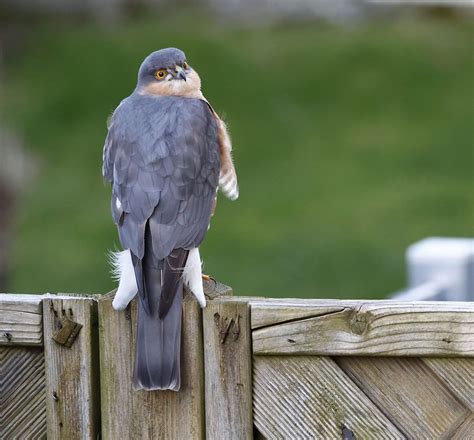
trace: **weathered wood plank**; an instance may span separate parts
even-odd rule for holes
[[[97,315],[97,303],[93,298],[83,297],[65,297],[61,299],[51,297],[43,300],[44,331],[47,394],[46,398],[48,439],[95,439],[100,431],[99,392],[99,372],[97,368],[98,354]],[[82,325],[80,332],[70,348],[57,343],[53,337],[67,318]]]
[[[450,440],[472,440],[474,437],[474,413],[472,413],[462,424],[451,437],[446,437]]]
[[[0,347],[0,439],[41,439],[46,438],[45,382],[44,354],[41,347]]]
[[[404,437],[372,402],[360,391],[337,365],[330,358],[315,356],[299,356],[295,357],[279,356],[255,356],[254,361],[254,422],[260,432],[267,438],[286,438],[290,439],[309,438],[334,439],[344,438],[343,433],[351,433],[357,439],[404,439]]]
[[[8,345],[13,346],[24,345],[41,346],[43,342],[42,335],[42,311],[41,302],[42,296],[36,295],[26,295],[0,294],[0,345]]]
[[[314,307],[314,317],[286,322],[253,330],[253,349],[255,354],[299,354],[405,356],[451,356],[474,357],[474,306],[467,303],[457,303],[452,305],[448,303],[380,303],[373,301],[353,306],[348,305],[341,310],[318,315],[321,307]],[[279,319],[285,321],[285,306],[272,306],[272,313],[281,315]],[[309,309],[304,311],[307,317],[310,312]],[[255,311],[252,304],[252,319]],[[295,317],[292,309],[289,316]]]
[[[252,403],[251,336],[249,307],[247,303],[215,300],[208,303],[203,315],[205,370],[206,438],[211,439],[253,439]]]
[[[457,302],[437,302],[433,301],[415,302],[404,302],[392,300],[375,300],[371,301],[357,300],[306,299],[302,299],[252,298],[246,297],[251,306],[252,312],[252,329],[255,329],[290,321],[320,316],[324,314],[340,311],[349,308],[357,310],[370,306],[374,306],[379,308],[392,307],[396,308],[403,307],[410,307],[421,308],[427,311],[431,310],[451,312],[466,311],[474,312],[474,307],[471,303]]]
[[[273,302],[260,301],[256,302],[251,302],[252,315],[251,326],[253,330],[260,328],[292,321],[319,316],[344,310],[348,307],[354,307],[357,302],[339,301],[321,300],[315,308],[314,302],[299,303],[298,300],[291,302],[273,304]]]
[[[183,309],[181,388],[178,393],[171,391],[134,391],[132,383],[132,377],[135,352],[135,338],[137,313],[136,300],[132,302],[131,308],[121,312],[114,311],[111,304],[113,296],[108,294],[99,301],[101,366],[101,381],[102,435],[104,439],[178,439],[204,439],[204,384],[201,310],[194,300],[185,301]]]
[[[370,304],[380,307],[391,306],[397,307],[404,306],[412,306],[417,307],[422,306],[429,309],[445,310],[449,311],[458,310],[474,310],[474,304],[471,302],[457,301],[404,301],[389,299],[384,300],[342,299],[341,300],[335,299],[285,298],[274,298],[250,296],[237,296],[231,298],[242,299],[250,303],[252,307],[264,307],[268,306],[286,308],[290,306],[299,307],[323,307],[337,304],[348,307],[355,306],[359,307]]]
[[[456,399],[438,377],[420,358],[355,357],[337,357],[336,362],[360,388],[395,425],[401,432],[409,438],[421,439],[425,438],[438,439],[451,432],[453,426],[457,427],[460,420],[463,420],[470,411]]]
[[[424,358],[423,360],[447,385],[451,390],[460,400],[464,402],[467,407],[474,411],[474,359],[470,358]]]

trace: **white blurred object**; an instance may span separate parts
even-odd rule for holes
[[[8,191],[15,192],[19,191],[25,187],[27,183],[31,182],[36,173],[36,165],[31,155],[24,148],[22,143],[19,138],[12,133],[0,126],[0,187],[6,187]]]
[[[393,298],[399,300],[411,300],[474,301],[474,239],[462,238],[452,238],[430,237],[413,244],[407,249],[406,256],[409,286],[406,290],[396,293]]]
[[[406,4],[414,6],[440,6],[453,7],[458,6],[473,7],[473,0],[364,0],[365,3],[372,4],[378,4],[401,5],[406,5]]]

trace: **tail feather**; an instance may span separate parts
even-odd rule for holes
[[[172,251],[172,253],[163,261],[162,282],[162,290],[159,303],[159,317],[161,318],[165,317],[172,305],[176,294],[176,290],[179,283],[182,283],[182,278],[189,251],[179,248]]]
[[[183,283],[181,279],[176,283],[173,300],[168,311],[164,317],[159,317],[159,305],[162,294],[162,285],[161,269],[143,265],[143,282],[148,300],[148,304],[140,300],[138,307],[138,323],[136,345],[136,355],[134,375],[134,384],[137,389],[156,390],[164,390],[168,389],[178,391],[180,387],[180,354],[182,311]]]
[[[140,298],[138,309],[138,324],[136,342],[136,354],[134,376],[134,384],[137,389],[156,390],[171,390],[178,391],[180,387],[180,356],[183,290],[182,269],[186,262],[188,251],[181,249],[175,249],[165,260],[158,260],[153,253],[153,242],[148,224],[145,230],[145,248],[143,260],[137,258],[133,261]]]
[[[150,312],[150,302],[147,294],[146,293],[145,279],[144,266],[144,261],[136,256],[132,253],[131,254],[132,261],[139,297],[139,301],[143,306],[147,313]]]

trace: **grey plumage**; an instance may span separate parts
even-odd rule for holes
[[[142,87],[154,81],[153,73],[157,70],[163,68],[172,68],[177,64],[182,64],[186,59],[184,52],[176,48],[166,48],[152,53],[144,60],[139,69],[138,76],[137,87]]]
[[[135,91],[131,96],[123,100],[112,116],[104,148],[103,175],[112,185],[112,215],[123,247],[131,251],[140,298],[136,361],[134,379],[137,387],[148,389],[180,389],[180,344],[182,289],[181,270],[186,262],[188,250],[199,246],[207,232],[219,177],[220,160],[216,121],[207,103],[203,100],[183,97],[141,95]]]

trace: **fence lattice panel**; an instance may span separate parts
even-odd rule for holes
[[[0,417],[0,439],[29,439],[36,440],[46,437],[45,380],[44,356],[42,348],[16,346],[18,347],[0,347],[0,408],[2,409]]]
[[[474,389],[474,340],[469,329],[474,325],[472,304],[454,303],[401,303],[393,301],[366,302],[356,301],[262,301],[251,301],[253,353],[253,421],[261,437],[272,439],[287,438],[328,438],[441,439],[462,438],[469,428],[473,433]]]
[[[113,294],[102,296],[46,295],[0,295],[0,439],[104,439],[130,438],[151,439],[313,439],[333,440],[438,439],[471,440],[474,429],[474,304],[449,302],[286,300],[224,296],[230,291],[221,286],[213,290],[207,308],[201,311],[196,302],[188,297],[184,302],[182,374],[182,388],[179,393],[134,391],[131,381],[137,316],[136,300],[126,311],[116,312],[111,305]]]

